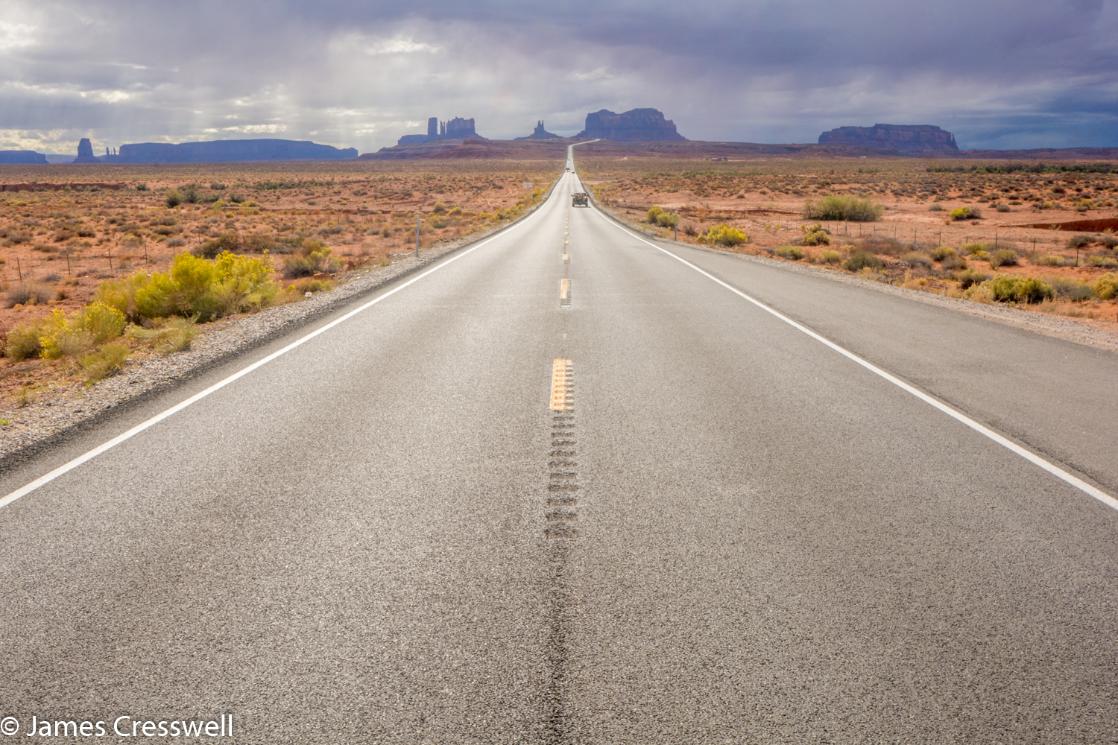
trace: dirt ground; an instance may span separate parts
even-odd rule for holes
[[[1089,297],[1091,284],[1118,267],[1118,163],[1028,163],[882,158],[841,158],[819,159],[770,157],[746,159],[645,157],[596,154],[591,146],[578,149],[578,165],[585,182],[608,208],[630,222],[647,224],[646,213],[654,205],[678,215],[678,227],[656,227],[659,234],[698,244],[711,225],[726,224],[742,229],[750,240],[730,250],[820,264],[839,271],[852,253],[862,251],[878,256],[883,266],[860,272],[898,285],[981,300],[990,298],[964,288],[964,273],[988,277],[1010,275],[1036,277],[1056,287],[1054,298],[1022,308],[1080,318],[1111,328],[1118,328],[1118,301]],[[819,221],[804,218],[805,204],[831,194],[865,197],[884,208],[880,219],[872,222]],[[817,223],[830,232],[828,245],[804,245],[804,230]],[[952,210],[973,206],[981,216],[973,219],[952,219]],[[1013,252],[1015,264],[1001,264],[993,256]],[[956,256],[940,261],[938,247],[950,247]]]
[[[421,241],[424,246],[450,241],[490,228],[519,214],[543,194],[562,169],[562,159],[527,161],[497,160],[248,164],[177,166],[62,165],[56,166],[0,166],[0,341],[15,324],[49,314],[54,309],[74,310],[89,302],[100,282],[134,272],[166,269],[174,256],[220,238],[237,253],[275,255],[306,237],[322,240],[345,269],[389,262],[394,255],[414,251],[417,216],[421,219]],[[64,375],[63,361],[26,360],[18,363],[0,356],[0,397],[8,397]]]

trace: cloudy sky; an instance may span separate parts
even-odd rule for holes
[[[253,0],[0,0],[0,147],[72,153],[80,136],[91,136],[97,149],[129,142],[268,136],[313,140],[368,151],[392,143],[402,133],[423,131],[426,117],[474,116],[482,135],[501,138],[527,134],[539,118],[560,135],[578,132],[588,110],[660,107],[692,139],[786,142],[814,142],[820,131],[845,124],[935,123],[955,132],[962,147],[1118,146],[1118,0],[683,0],[592,0],[586,3],[478,0],[337,1]]]

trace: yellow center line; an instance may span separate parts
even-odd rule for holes
[[[570,281],[567,277],[560,280],[560,301],[568,301],[570,298]]]

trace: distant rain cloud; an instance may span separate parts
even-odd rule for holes
[[[810,143],[820,131],[844,124],[931,123],[953,130],[964,148],[1091,145],[1118,146],[1118,0],[1051,0],[1042,4],[1007,0],[941,0],[935,3],[889,0],[668,2],[664,0],[603,0],[593,4],[428,0],[396,4],[363,0],[128,3],[111,0],[5,0],[0,11],[0,148],[27,147],[49,152],[70,152],[80,136],[91,136],[99,146],[231,136],[281,135],[373,151],[430,117],[473,116],[483,136],[523,136],[542,118],[550,130],[569,135],[580,129],[588,110],[658,106],[692,139]]]

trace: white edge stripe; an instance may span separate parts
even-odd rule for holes
[[[312,339],[374,306],[431,274],[436,272],[528,222],[527,218],[503,229],[473,246],[446,259],[339,317],[327,323],[182,401],[45,474],[10,493],[0,499],[0,510],[10,504],[159,423],[302,345]],[[532,214],[539,214],[539,209]]]
[[[1014,453],[1114,510],[1118,510],[1118,499],[1014,442],[949,405],[877,366],[764,303],[711,274],[680,256],[639,236],[609,218],[604,218],[612,225],[623,232],[672,258],[836,352]]]

